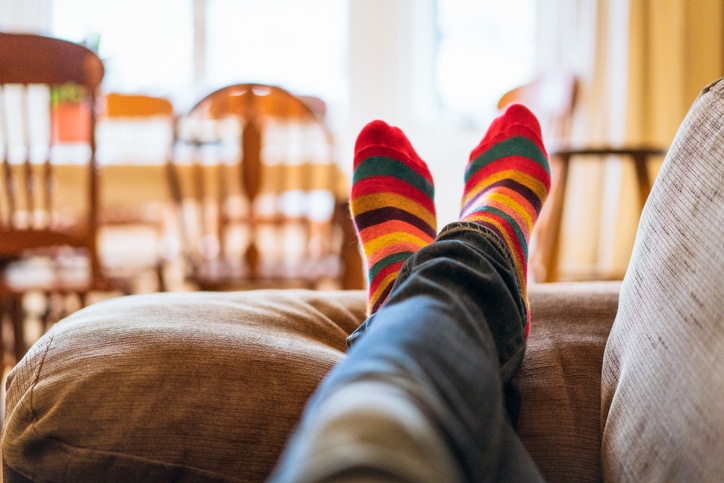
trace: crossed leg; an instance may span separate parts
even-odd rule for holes
[[[506,405],[505,390],[522,361],[529,324],[525,271],[528,238],[551,181],[537,121],[524,106],[512,106],[493,123],[468,163],[461,220],[446,226],[432,242],[409,245],[396,243],[405,236],[383,238],[402,247],[403,258],[386,297],[370,287],[370,316],[352,337],[348,357],[331,371],[312,398],[271,479],[278,481],[542,481],[540,474],[515,433]],[[357,226],[363,247],[380,237],[369,237]],[[361,192],[353,187],[352,214],[357,223],[354,198]],[[405,233],[405,224],[386,224]],[[423,170],[418,158],[414,160],[419,173]]]

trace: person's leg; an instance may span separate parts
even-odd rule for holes
[[[310,401],[300,425],[282,457],[273,478],[277,481],[365,480],[424,481],[484,480],[524,481],[541,479],[536,467],[523,448],[507,418],[503,402],[503,388],[516,371],[523,357],[527,316],[524,283],[509,239],[500,233],[521,228],[505,226],[517,221],[503,217],[490,227],[483,217],[454,223],[445,228],[432,244],[420,249],[406,261],[385,305],[366,321],[358,339],[351,347],[348,358],[333,370]],[[526,168],[519,155],[514,153],[515,162],[505,161],[509,154],[490,163],[511,163],[512,180]],[[495,186],[480,191],[494,195]],[[517,118],[509,115],[502,128]],[[536,133],[537,122],[529,127]],[[490,196],[477,196],[482,201]]]
[[[340,363],[322,384],[305,411],[302,422],[280,462],[274,481],[354,481],[356,477],[394,481],[488,481],[499,479],[504,471],[521,471],[521,481],[538,479],[537,470],[516,438],[503,404],[503,381],[512,377],[523,356],[525,312],[511,260],[491,233],[471,223],[449,226],[434,243],[418,251],[406,264],[409,269],[381,310],[371,317],[365,334],[351,347],[347,359]],[[411,425],[394,415],[403,412],[416,422]],[[384,431],[363,434],[362,430],[383,427]],[[415,440],[418,444],[403,446],[399,441]],[[430,479],[421,479],[417,471],[430,475]]]

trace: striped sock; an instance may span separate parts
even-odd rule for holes
[[[436,236],[436,214],[434,204],[434,187],[432,177],[425,162],[419,157],[403,132],[380,121],[373,121],[363,128],[356,141],[350,207],[356,230],[364,251],[368,273],[368,314],[374,314],[387,299],[390,291],[404,262],[420,248],[432,242]]]
[[[512,104],[494,120],[481,142],[471,153],[465,176],[465,186],[462,201],[461,220],[475,222],[488,228],[496,234],[509,249],[512,255],[527,313],[530,320],[527,292],[527,260],[530,235],[550,188],[550,170],[546,151],[543,145],[538,119],[522,104]],[[530,324],[526,324],[525,332],[527,337]]]

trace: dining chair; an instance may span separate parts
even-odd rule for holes
[[[542,133],[551,163],[551,187],[549,200],[543,208],[533,233],[529,265],[535,281],[544,282],[560,281],[564,278],[560,271],[561,237],[570,167],[573,162],[606,162],[613,157],[633,163],[637,179],[639,211],[642,209],[652,186],[649,164],[665,155],[667,151],[664,147],[646,146],[577,145],[571,141],[571,130],[578,97],[579,79],[571,73],[557,72],[542,75],[505,93],[499,100],[498,108],[502,109],[514,102],[523,103],[536,114],[541,124]],[[564,276],[566,280],[576,279],[587,280],[611,278],[598,272]]]
[[[361,264],[347,209],[348,181],[336,164],[333,138],[319,113],[323,112],[319,99],[312,104],[279,87],[259,84],[237,84],[221,88],[207,95],[178,120],[177,149],[168,172],[169,185],[178,209],[178,220],[188,267],[189,280],[202,289],[220,290],[267,287],[302,287],[311,288],[337,286],[360,288],[357,264]]]
[[[132,278],[134,274],[150,269],[156,275],[153,290],[166,291],[168,287],[164,271],[165,266],[177,255],[168,222],[173,216],[173,205],[166,183],[165,165],[173,155],[175,139],[176,114],[174,106],[170,100],[164,97],[135,93],[107,92],[99,100],[99,115],[97,127],[97,157],[103,166],[102,185],[99,215],[99,228],[101,239],[106,240],[103,260],[113,260],[113,274],[118,275],[124,272]],[[134,243],[126,243],[132,235]]]
[[[100,261],[97,241],[99,188],[95,137],[96,99],[104,71],[103,63],[95,53],[79,45],[63,40],[36,35],[0,33],[0,151],[2,164],[0,178],[0,272],[3,310],[13,323],[15,358],[25,353],[23,296],[34,290],[45,294],[46,304],[42,318],[46,324],[54,317],[62,316],[63,304],[56,304],[58,297],[75,296],[83,306],[91,291],[128,292],[124,282],[107,278]]]

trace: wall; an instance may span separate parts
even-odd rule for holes
[[[349,0],[350,35],[349,42],[349,102],[348,121],[341,140],[343,152],[352,153],[356,135],[368,121],[379,119],[400,127],[407,134],[418,153],[428,164],[435,179],[439,226],[457,219],[461,194],[463,171],[469,152],[479,142],[482,132],[458,127],[439,113],[434,104],[432,65],[433,57],[425,54],[433,51],[434,29],[427,27],[433,25],[433,0]]]
[[[15,31],[46,31],[46,27],[50,24],[50,0],[0,0],[0,30]]]

